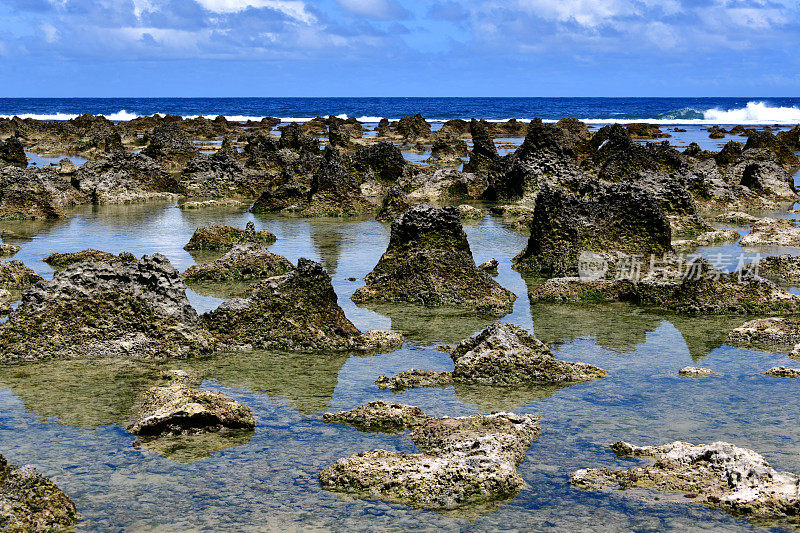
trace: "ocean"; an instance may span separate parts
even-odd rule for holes
[[[188,117],[204,116],[212,118],[221,115],[235,121],[259,120],[265,116],[279,117],[285,122],[302,122],[318,116],[332,115],[354,117],[363,122],[376,122],[381,118],[398,119],[406,115],[419,113],[433,123],[457,118],[468,119],[473,117],[496,121],[512,119],[527,120],[540,116],[544,121],[555,121],[564,117],[575,117],[592,124],[640,122],[681,125],[724,124],[800,124],[800,98],[743,97],[739,98],[430,98],[417,97],[397,98],[283,98],[0,98],[0,117],[16,117],[49,120],[66,120],[84,113],[101,114],[114,121],[121,121],[154,114],[173,114]]]

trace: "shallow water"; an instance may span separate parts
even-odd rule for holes
[[[616,458],[606,444],[622,439],[642,445],[679,439],[694,442],[727,440],[763,453],[776,468],[800,472],[800,407],[796,400],[800,382],[761,375],[771,365],[798,366],[786,355],[735,349],[724,344],[727,333],[746,318],[690,318],[650,313],[624,305],[585,307],[529,304],[527,281],[511,269],[511,258],[524,248],[527,238],[493,217],[464,224],[477,264],[494,257],[500,261],[498,281],[519,296],[512,313],[503,319],[532,330],[564,359],[585,361],[610,370],[608,378],[564,388],[528,388],[509,390],[475,387],[412,390],[399,395],[377,389],[374,379],[410,368],[450,370],[453,362],[436,346],[456,343],[492,322],[453,311],[391,306],[359,308],[349,300],[388,244],[389,226],[372,220],[302,219],[273,216],[257,217],[241,209],[180,210],[171,202],[127,206],[81,207],[67,221],[2,223],[2,229],[14,235],[3,240],[23,247],[15,257],[48,278],[53,270],[41,260],[51,253],[77,251],[89,247],[113,252],[164,253],[180,271],[213,255],[191,255],[182,249],[197,227],[217,222],[243,227],[249,220],[279,237],[271,250],[294,261],[304,256],[321,262],[332,276],[341,307],[359,329],[397,329],[406,333],[406,345],[394,353],[371,357],[260,352],[162,364],[137,362],[55,362],[0,367],[0,451],[14,464],[35,464],[67,492],[84,515],[78,530],[188,530],[228,531],[281,529],[360,530],[542,530],[750,530],[762,528],[701,506],[577,491],[567,484],[570,471],[591,466],[628,467],[638,462]],[[518,497],[483,515],[467,512],[443,515],[375,501],[345,501],[319,488],[315,475],[340,457],[377,448],[414,452],[408,437],[365,434],[345,426],[327,426],[320,421],[323,411],[352,408],[380,397],[420,406],[433,415],[462,415],[505,409],[542,415],[543,434],[531,447],[519,469],[528,486]],[[203,372],[205,388],[222,391],[250,406],[260,422],[255,432],[138,449],[124,429],[139,396],[164,368],[190,368]],[[204,284],[186,292],[199,313],[212,309],[242,287]],[[732,244],[696,250],[702,256],[789,253],[800,256],[800,249],[747,249]],[[709,366],[716,374],[700,379],[679,378],[677,370],[690,364]],[[798,219],[798,215],[782,210],[768,215]],[[695,127],[693,141],[704,135]]]
[[[581,307],[529,305],[526,281],[511,269],[510,259],[524,247],[527,238],[492,218],[464,225],[477,263],[496,257],[500,262],[498,281],[519,296],[512,314],[503,319],[533,330],[564,359],[585,361],[610,370],[608,378],[570,387],[505,390],[477,387],[411,390],[399,395],[376,388],[374,379],[410,368],[452,369],[449,357],[435,348],[468,337],[491,321],[451,312],[389,307],[373,310],[358,308],[348,299],[364,277],[373,267],[388,243],[388,226],[371,220],[313,220],[254,216],[239,209],[181,211],[174,204],[81,208],[68,220],[54,224],[4,224],[20,236],[6,241],[23,246],[16,257],[47,277],[53,271],[40,260],[50,253],[93,248],[139,255],[163,252],[180,271],[194,264],[194,258],[182,249],[196,227],[217,221],[242,227],[249,220],[279,237],[272,250],[295,261],[301,256],[321,261],[331,274],[340,302],[348,317],[361,329],[393,328],[406,332],[406,346],[393,353],[373,357],[268,353],[239,354],[166,364],[127,362],[58,362],[7,366],[0,370],[0,450],[12,463],[37,465],[72,497],[83,516],[78,530],[186,530],[231,531],[277,529],[368,530],[381,529],[446,530],[548,529],[635,530],[750,530],[757,526],[702,507],[578,491],[568,485],[568,474],[575,469],[601,465],[621,467],[637,463],[615,457],[606,444],[621,439],[643,444],[680,440],[702,442],[722,439],[760,451],[779,469],[800,471],[799,381],[766,377],[760,373],[771,366],[794,364],[786,355],[734,349],[723,344],[728,331],[744,322],[744,318],[693,319],[653,314],[626,306]],[[361,433],[349,427],[322,424],[322,412],[350,408],[381,398],[417,405],[436,415],[460,415],[507,409],[542,415],[543,434],[531,447],[519,469],[528,486],[519,496],[480,517],[468,512],[444,515],[375,501],[345,501],[319,488],[315,475],[340,457],[376,448],[415,451],[407,437]],[[203,388],[220,390],[252,407],[259,422],[254,434],[215,438],[162,449],[135,448],[124,429],[136,400],[162,368],[193,368],[204,373]],[[224,292],[203,287],[204,296],[190,290],[190,300],[200,312],[217,307]],[[713,368],[714,376],[697,379],[679,378],[677,370],[694,362]]]

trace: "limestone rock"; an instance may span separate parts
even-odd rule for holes
[[[198,228],[194,233],[184,249],[188,251],[193,251],[197,250],[210,251],[227,252],[235,245],[240,242],[252,226],[252,234],[249,239],[267,246],[272,244],[277,241],[275,235],[268,231],[264,230],[256,232],[252,222],[248,222],[245,230],[220,224],[214,224],[210,226]]]

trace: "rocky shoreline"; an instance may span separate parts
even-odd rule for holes
[[[453,370],[427,370],[401,365],[393,375],[374,375],[376,387],[397,393],[426,386],[514,399],[519,390],[547,389],[550,393],[521,394],[519,406],[568,386],[606,382],[610,372],[591,364],[561,360],[556,346],[511,323],[488,323],[512,313],[519,295],[506,288],[511,267],[527,281],[530,304],[592,309],[613,303],[692,320],[705,315],[743,317],[739,326],[715,333],[732,346],[800,357],[800,296],[791,288],[800,282],[800,261],[790,254],[771,253],[729,271],[685,252],[729,243],[746,249],[769,250],[800,246],[800,228],[793,219],[774,215],[799,200],[793,176],[799,169],[797,133],[739,129],[743,136],[714,153],[693,145],[680,151],[661,139],[670,135],[654,124],[607,125],[593,131],[580,121],[566,118],[556,124],[451,120],[435,131],[421,114],[381,122],[371,136],[357,120],[323,116],[303,124],[251,123],[155,116],[118,123],[87,115],[64,122],[0,119],[0,223],[69,220],[76,208],[170,201],[208,221],[216,209],[237,209],[259,218],[376,219],[388,232],[388,246],[357,287],[347,294],[366,313],[386,305],[410,314],[448,310],[483,324],[449,351]],[[345,313],[327,263],[269,251],[280,239],[250,221],[244,229],[219,223],[199,226],[185,247],[198,261],[181,273],[160,253],[141,256],[93,249],[51,253],[43,261],[55,270],[48,280],[25,264],[24,245],[0,244],[0,309],[0,363],[7,365],[53,361],[190,361],[262,351],[286,353],[296,366],[337,354],[366,356],[396,352],[406,342],[401,331],[361,331]],[[318,484],[327,491],[445,513],[473,509],[490,512],[522,491],[526,483],[518,468],[541,431],[536,415],[501,412],[462,417],[430,416],[418,407],[377,400],[350,411],[322,415],[327,424],[348,424],[362,432],[407,434],[419,453],[377,449],[347,456],[318,472]],[[686,493],[689,499],[740,516],[792,522],[799,508],[797,475],[773,470],[760,454],[721,441],[699,446],[677,442],[662,446],[613,445],[617,455],[655,459],[655,464],[627,470],[592,469],[573,472],[570,483],[584,490],[641,489]],[[253,409],[223,393],[201,389],[202,376],[182,370],[166,373],[142,394],[127,426],[136,446],[176,461],[195,462],[227,447],[247,444],[259,425]],[[78,510],[56,486],[26,468],[10,467],[0,455],[0,530],[68,529],[76,525]],[[527,236],[527,245],[506,256],[493,249],[477,263],[466,227],[490,220]],[[241,283],[241,291],[200,315],[186,297],[188,288],[201,283]],[[713,365],[671,369],[673,377],[697,384],[722,378]],[[41,168],[28,164],[27,154],[76,155],[90,159],[79,167],[66,160]],[[780,365],[763,369],[763,378],[798,378],[800,370]],[[410,163],[403,155],[409,152],[430,155],[421,163]],[[524,137],[518,146],[504,141]],[[710,135],[733,134],[716,128]]]

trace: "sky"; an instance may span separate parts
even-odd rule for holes
[[[251,96],[800,96],[800,0],[392,0],[0,0],[0,97]]]

